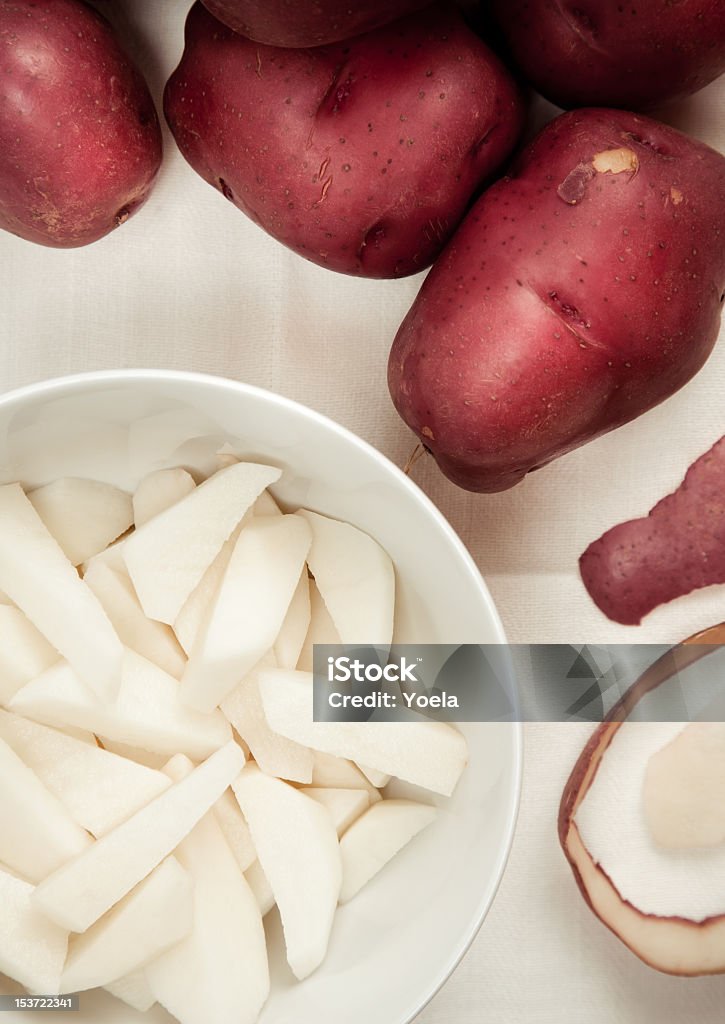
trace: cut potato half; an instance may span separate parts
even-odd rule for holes
[[[725,842],[725,722],[698,722],[687,725],[669,742],[650,757],[646,770],[643,787],[644,817],[654,842],[667,849],[677,850],[717,847]],[[725,848],[722,859],[725,865]]]

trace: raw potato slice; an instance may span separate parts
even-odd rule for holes
[[[392,562],[381,546],[369,536],[351,525],[303,509],[296,513],[309,523],[313,537],[308,559],[310,569],[343,644],[388,646],[392,642],[395,593],[395,578]]]
[[[294,515],[255,518],[241,531],[208,619],[198,637],[181,680],[181,700],[200,711],[211,712],[255,666],[263,655],[273,646],[293,596],[310,545],[310,532],[305,522]]]
[[[256,859],[256,853],[248,826],[231,789],[227,789],[213,807],[213,812],[228,844],[234,855],[240,871],[245,872]]]
[[[10,709],[45,724],[62,728],[67,725],[81,726],[100,736],[170,756],[181,751],[196,759],[202,759],[231,739],[231,729],[220,711],[208,716],[181,705],[178,695],[178,682],[142,656],[127,649],[124,657],[121,690],[114,704],[100,705],[83,685],[66,662],[61,662],[21,689],[10,703]]]
[[[381,796],[376,788],[372,786],[369,780],[352,761],[315,750],[313,750],[313,773],[311,783],[313,787],[327,788],[362,789],[366,791],[371,804],[380,800]]]
[[[109,484],[94,480],[66,477],[35,489],[28,494],[28,498],[49,532],[55,539],[70,562],[76,567],[107,547],[133,524],[133,509],[130,495]]]
[[[104,986],[107,991],[123,1002],[142,1013],[147,1011],[157,1002],[148,984],[144,970],[140,969]]]
[[[275,898],[268,880],[258,859],[255,860],[246,871],[245,876],[258,904],[262,918],[275,906]]]
[[[193,888],[191,878],[174,857],[168,857],[128,894],[83,934],[71,938],[61,980],[60,993],[74,993],[105,985],[142,967],[189,934],[193,923]]]
[[[651,757],[647,766],[643,789],[644,815],[652,837],[662,847],[673,850],[717,846],[725,841],[725,723],[704,722],[689,724],[670,742]]]
[[[59,660],[59,654],[19,609],[10,605],[0,605],[0,704],[7,704],[21,687]]]
[[[351,825],[340,841],[340,847],[343,865],[343,880],[340,895],[340,902],[345,903],[357,894],[364,885],[372,878],[415,836],[434,820],[437,808],[411,801],[392,799],[382,801],[371,808]]]
[[[128,577],[128,572],[123,553],[127,535],[118,540],[88,560],[82,563],[80,567],[81,574],[85,577],[85,575],[91,567],[97,563],[101,563],[121,574]]]
[[[46,789],[38,778],[5,741],[0,738],[0,861],[33,883],[41,880],[60,866],[91,846],[92,839],[73,819],[56,797]]]
[[[156,770],[161,769],[166,763],[169,757],[168,753],[157,753],[138,747],[118,742],[103,736],[98,736],[99,745],[110,752],[141,765]]]
[[[98,837],[119,824],[169,786],[169,779],[162,774],[51,728],[7,712],[0,711],[0,736],[38,777],[41,782],[62,804],[78,825]]]
[[[327,789],[312,787],[304,787],[301,791],[324,806],[330,813],[339,838],[349,828],[352,823],[370,807],[370,800],[366,790],[344,789]]]
[[[244,755],[233,741],[213,754],[187,777],[161,794],[133,816],[96,842],[85,852],[49,876],[36,889],[33,896],[37,906],[51,919],[75,932],[83,932],[120,900],[175,848],[219,798],[244,765]]]
[[[256,516],[279,516],[283,514],[281,510],[272,496],[266,489],[258,497],[253,507],[253,514]]]
[[[274,656],[268,653],[258,665],[221,703],[221,711],[250,749],[251,754],[265,774],[301,783],[311,783],[313,770],[313,755],[309,748],[300,745],[272,731],[267,722],[260,696],[258,684],[259,671],[267,667],[274,667]]]
[[[94,595],[81,579],[43,523],[18,484],[0,486],[0,585],[53,646],[67,659],[87,686],[103,700],[112,700],[119,689],[123,648],[105,613]]]
[[[270,727],[275,731],[313,749],[358,761],[401,779],[447,796],[451,795],[467,762],[467,744],[462,734],[448,724],[423,720],[412,722],[314,722],[313,717],[313,680],[309,673],[267,669],[260,672],[259,683],[263,706]]]
[[[359,764],[357,765],[373,786],[379,789],[383,788],[390,782],[391,776],[374,768]]]
[[[281,915],[289,965],[297,978],[302,980],[318,967],[326,953],[342,878],[339,843],[330,815],[322,806],[285,782],[265,775],[250,761],[231,785],[250,828],[261,866],[268,879]]]
[[[336,645],[341,643],[340,636],[314,580],[309,580],[310,611],[310,624],[299,657],[297,666],[299,670],[313,672],[313,647],[317,644]]]
[[[209,615],[225,574],[240,532],[252,517],[248,511],[224,544],[198,584],[185,602],[174,624],[174,632],[187,655],[191,654],[201,629]]]
[[[261,491],[280,477],[281,471],[275,468],[248,463],[238,463],[218,472],[181,500],[146,523],[127,539],[124,545],[124,558],[144,611],[152,618],[173,625],[184,603],[197,585],[227,539]]]
[[[137,529],[191,493],[196,487],[195,481],[185,469],[177,467],[168,469],[160,469],[149,474],[138,485],[132,499],[134,523]]]
[[[58,993],[61,974],[66,955],[68,940],[68,932],[49,921],[35,906],[32,900],[33,886],[0,869],[0,905],[2,909],[2,927],[0,931],[0,971],[19,982],[30,991],[50,995]]]
[[[167,673],[179,679],[186,665],[186,657],[172,629],[167,625],[148,618],[144,613],[129,577],[124,573],[117,572],[101,561],[94,561],[88,568],[83,579],[99,600],[122,643],[156,664]]]
[[[260,912],[253,894],[226,842],[214,814],[206,814],[180,845],[176,854],[194,881],[194,925],[189,937],[147,966],[145,974],[156,999],[183,1024],[254,1024],[269,993],[269,977],[265,936]],[[182,758],[173,758],[166,769],[172,778],[181,778],[192,766]]]
[[[309,581],[306,564],[304,565],[300,577],[274,644],[274,654],[279,667],[292,669],[296,667],[305,642],[310,623],[310,608]]]

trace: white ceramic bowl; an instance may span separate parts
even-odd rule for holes
[[[375,537],[392,556],[398,577],[397,639],[401,641],[501,643],[506,639],[489,592],[463,544],[428,498],[384,456],[333,422],[289,400],[243,384],[205,376],[158,371],[121,371],[89,374],[42,383],[0,397],[0,481],[37,485],[66,474],[96,478],[130,488],[154,468],[183,464],[202,473],[212,472],[219,443],[230,441],[241,454],[281,466],[285,472],[274,492],[284,505],[309,507],[355,524]],[[295,983],[284,961],[280,924],[274,911],[266,920],[272,944],[273,991],[259,1024],[401,1024],[411,1021],[448,977],[474,937],[494,897],[511,846],[521,781],[521,730],[517,724],[474,724],[465,726],[471,761],[451,801],[440,800],[440,817],[355,899],[338,912],[326,962],[303,984]],[[74,1024],[131,1024],[172,1020],[159,1006],[142,1016],[104,993],[84,994]]]

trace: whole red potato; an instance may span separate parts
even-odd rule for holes
[[[565,108],[593,105],[643,109],[696,92],[725,71],[725,3],[721,0],[640,0],[618,3],[607,0],[491,0],[492,8],[520,71],[545,97]]]
[[[98,239],[126,220],[147,199],[161,162],[162,148],[159,121],[145,82],[120,47],[107,21],[81,0],[0,0],[0,227],[30,241],[57,248],[82,246]]]
[[[398,412],[435,457],[442,471],[458,485],[477,492],[509,489],[532,470],[645,412],[682,387],[704,363],[717,337],[725,282],[725,158],[705,145],[650,119],[616,110],[586,109],[565,114],[550,123],[521,155],[509,175],[484,193],[431,271],[395,339],[389,360],[389,386]]]
[[[224,27],[198,2],[188,16],[184,57],[166,86],[163,109],[183,156],[202,177],[275,238],[308,259],[333,270],[370,277],[396,277],[421,271],[432,262],[464,213],[472,194],[509,154],[522,126],[522,106],[516,87],[501,64],[454,11],[438,6],[342,44],[294,50],[262,46]]]
[[[371,30],[428,5],[432,0],[360,0],[354,4],[336,0],[203,0],[206,7],[217,19],[233,30],[255,41],[274,46],[299,48],[317,46],[344,40]]]

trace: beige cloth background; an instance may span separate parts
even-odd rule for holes
[[[319,410],[347,426],[403,466],[415,442],[394,411],[385,386],[387,353],[396,329],[418,289],[421,279],[373,283],[334,275],[295,257],[261,232],[190,171],[167,134],[165,159],[158,184],[147,206],[118,231],[87,249],[55,252],[0,233],[0,387],[4,390],[52,376],[102,368],[160,367],[211,372],[270,388]],[[609,624],[590,602],[576,572],[577,555],[606,528],[626,518],[642,514],[679,482],[688,464],[725,432],[725,344],[720,345],[703,371],[687,388],[646,416],[527,479],[513,491],[495,496],[469,495],[448,484],[429,459],[419,461],[412,474],[463,537],[486,578],[512,642],[673,641],[725,617],[725,587],[715,587],[655,612],[638,631]],[[722,1021],[725,979],[684,981],[662,977],[639,964],[585,909],[555,841],[555,815],[563,782],[586,736],[586,726],[528,726],[524,796],[515,848],[498,898],[475,944],[450,982],[420,1017],[420,1024],[540,1022],[544,1024],[711,1022]],[[157,99],[182,50],[186,0],[124,0],[125,16]],[[725,151],[725,80],[664,114],[671,122]]]

